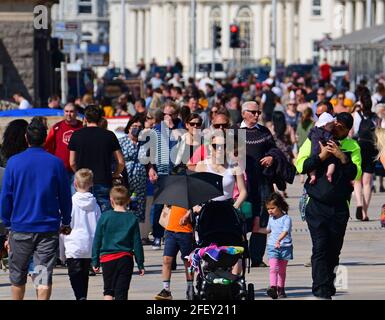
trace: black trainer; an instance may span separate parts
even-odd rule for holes
[[[287,296],[285,292],[285,288],[278,287],[277,291],[278,297],[278,298],[282,299],[280,298],[287,298]]]
[[[158,294],[155,296],[156,301],[157,300],[172,300],[173,298],[171,294],[171,291],[165,290],[167,289],[162,289],[162,291]]]
[[[356,219],[358,220],[362,220],[363,217],[362,212],[362,206],[358,206],[356,209]]]
[[[272,299],[276,299],[278,298],[277,287],[273,286],[269,288],[268,288],[266,293],[268,293],[266,294],[272,298]]]

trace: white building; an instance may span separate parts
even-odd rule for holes
[[[277,0],[277,58],[287,63],[300,62],[304,63],[312,60],[317,41],[323,39],[327,33],[333,38],[364,28],[366,23],[366,0]],[[188,67],[191,59],[189,51],[191,35],[191,19],[190,0],[125,0],[126,32],[126,39],[125,62],[127,67],[133,68],[142,57],[148,64],[154,57],[159,64],[166,64],[168,56],[173,60],[177,57]],[[239,23],[241,36],[247,42],[247,47],[241,50],[243,58],[258,59],[270,56],[271,36],[271,0],[197,0],[197,50],[211,47],[211,28],[214,23],[219,23],[222,28],[222,40],[221,55],[224,61],[228,61],[233,58],[233,49],[229,48],[229,27],[232,22]],[[121,61],[121,0],[108,0],[110,16],[110,41],[111,59],[117,63]],[[385,0],[372,0],[372,24],[383,24],[385,17]],[[342,57],[329,57],[331,61]]]
[[[110,20],[108,14],[108,0],[60,0],[60,3],[53,6],[52,9],[52,21],[78,21],[82,22],[82,41],[98,44],[108,44],[109,40],[109,22]]]

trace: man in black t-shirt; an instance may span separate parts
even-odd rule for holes
[[[125,165],[124,160],[117,137],[110,131],[98,127],[98,123],[102,117],[101,109],[93,105],[89,105],[85,110],[86,127],[74,132],[70,140],[68,147],[70,151],[70,166],[74,172],[85,167],[93,171],[94,177],[94,181],[93,192],[102,211],[110,210],[109,191],[112,186],[112,180],[119,177]],[[112,160],[114,156],[117,163],[114,173],[112,171]]]

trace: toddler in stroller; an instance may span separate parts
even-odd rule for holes
[[[246,267],[246,259],[248,258],[246,234],[245,233],[244,222],[237,211],[230,205],[226,205],[225,201],[210,201],[202,207],[200,214],[197,217],[195,228],[196,240],[197,248],[190,255],[189,260],[192,268],[197,272],[196,283],[196,294],[195,298],[201,300],[254,300],[254,288],[253,284],[246,285],[245,277]],[[242,268],[241,272],[234,272],[239,261],[240,259],[242,263]]]

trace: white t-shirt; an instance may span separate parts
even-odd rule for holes
[[[24,99],[20,102],[19,107],[20,110],[31,109],[32,107],[32,105],[25,99]]]

